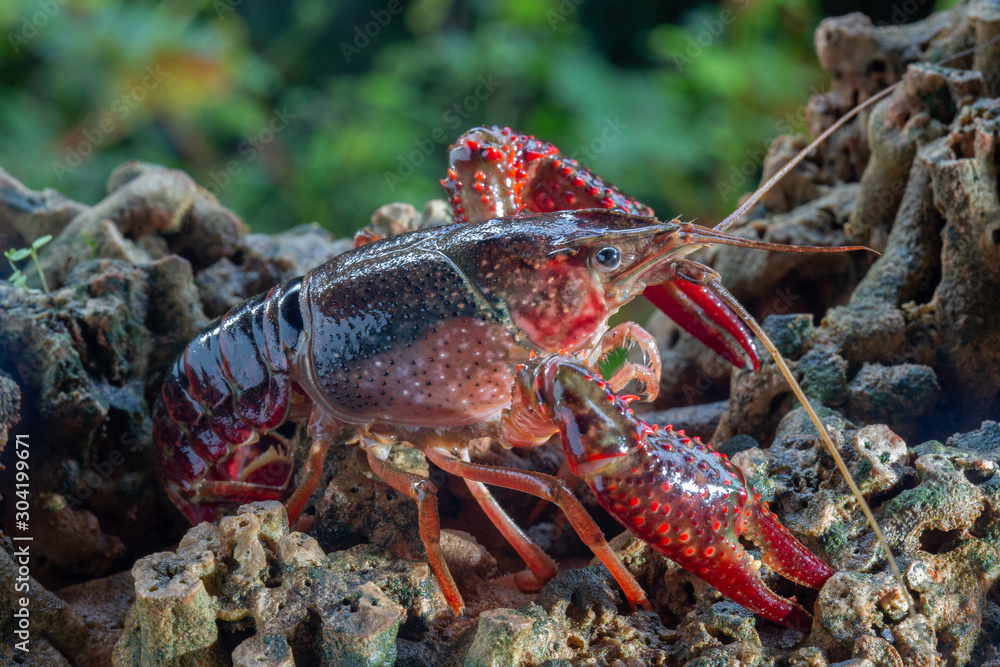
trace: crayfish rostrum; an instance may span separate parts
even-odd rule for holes
[[[293,523],[315,489],[328,446],[345,432],[355,432],[375,475],[418,502],[420,533],[432,567],[452,608],[460,614],[464,603],[442,557],[435,487],[425,478],[391,466],[388,448],[401,441],[422,449],[435,464],[464,478],[475,498],[529,566],[521,578],[540,585],[557,574],[556,565],[507,515],[483,484],[519,489],[558,503],[583,540],[614,575],[632,605],[650,606],[640,586],[609,548],[600,530],[561,480],[544,474],[483,466],[468,461],[467,442],[487,436],[515,446],[538,444],[560,431],[573,469],[589,483],[612,514],[646,541],[754,611],[795,628],[808,626],[808,613],[763,586],[735,538],[743,531],[761,538],[766,560],[789,577],[817,587],[832,573],[777,523],[734,467],[675,433],[649,434],[613,392],[638,379],[648,399],[657,394],[660,357],[651,336],[631,322],[609,330],[608,317],[642,292],[693,334],[738,366],[755,367],[759,361],[748,331],[717,293],[717,274],[685,256],[702,245],[721,243],[754,248],[828,251],[832,248],[793,248],[749,241],[689,223],[657,221],[651,210],[607,185],[547,144],[502,128],[477,128],[453,145],[447,186],[458,224],[381,238],[359,236],[358,247],[229,311],[192,341],[168,372],[154,410],[155,462],[171,498],[192,522],[214,519],[217,508],[258,499],[285,499]],[[273,431],[287,421],[308,418],[311,449],[293,493],[287,443]],[[593,370],[610,349],[636,345],[644,351],[644,363],[628,363],[606,383]],[[652,516],[668,508],[679,515],[657,524]],[[628,493],[609,487],[609,472]],[[615,410],[595,410],[602,399]],[[673,447],[680,459],[663,455]]]

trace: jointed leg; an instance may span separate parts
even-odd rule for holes
[[[572,490],[575,487],[583,486],[581,480],[572,473],[572,469],[568,460],[564,458],[562,463],[554,476],[561,481]],[[538,518],[548,505],[547,501],[543,499],[539,499],[536,505],[529,514],[526,520],[527,525],[533,525]],[[560,514],[555,516],[555,529],[552,534],[552,539],[556,541],[565,529],[567,520],[565,514]]]
[[[311,446],[304,465],[299,473],[299,480],[295,490],[285,503],[290,527],[294,526],[299,516],[318,485],[322,475],[324,461],[331,445],[342,433],[343,427],[340,423],[327,416],[317,405],[311,412],[307,430],[311,440]]]
[[[321,478],[325,459],[332,441],[330,437],[325,435],[320,437],[314,437],[305,463],[301,471],[301,480],[292,494],[285,503],[286,510],[288,515],[289,526],[293,526],[315,490]]]
[[[473,496],[491,521],[496,526],[525,562],[531,573],[520,572],[515,575],[515,581],[523,591],[537,590],[558,574],[558,566],[538,545],[534,543],[510,517],[482,483],[466,479],[465,482]],[[468,454],[463,450],[462,455],[463,460],[468,461]]]
[[[233,481],[205,481],[198,485],[198,493],[200,502],[253,502],[263,500],[280,500],[285,496],[284,488],[269,487],[254,483]]]
[[[635,344],[643,351],[647,364],[626,362],[621,369],[611,377],[605,379],[616,394],[635,378],[644,384],[645,401],[653,401],[658,394],[662,364],[658,346],[651,334],[634,322],[627,322],[617,326],[605,333],[602,339],[601,357],[605,356],[611,349],[618,348],[630,349]]]
[[[618,559],[607,543],[600,529],[579,502],[561,481],[545,474],[506,468],[498,468],[463,461],[443,448],[433,447],[425,451],[426,456],[445,471],[470,480],[517,490],[535,495],[557,504],[566,515],[574,529],[583,541],[604,564],[622,588],[631,606],[639,605],[646,609],[652,609],[640,585]]]
[[[219,517],[213,503],[241,504],[263,500],[282,500],[285,495],[285,489],[263,486],[252,483],[217,480],[201,482],[193,495],[182,495],[173,483],[167,487],[167,495],[193,525],[214,521]]]
[[[369,465],[373,472],[391,487],[413,499],[418,502],[418,520],[420,536],[427,552],[429,564],[442,588],[445,598],[456,614],[460,616],[464,608],[462,597],[444,559],[440,543],[441,538],[439,517],[437,505],[436,488],[429,480],[419,475],[398,469],[380,458],[381,446],[371,446],[363,440],[361,445],[365,447]]]

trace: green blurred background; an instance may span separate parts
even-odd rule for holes
[[[375,0],[362,2],[217,0],[5,0],[0,6],[0,165],[32,188],[53,187],[86,203],[99,200],[111,169],[129,158],[184,168],[259,231],[271,232],[314,219],[341,236],[352,234],[380,204],[402,200],[420,207],[425,200],[442,196],[448,144],[470,126],[499,123],[549,140],[608,180],[662,213],[709,221],[725,215],[757,180],[734,173],[733,167],[759,155],[776,135],[801,126],[803,104],[828,81],[815,63],[811,35],[822,17],[862,9],[878,22],[914,21],[956,0],[876,0],[861,2],[752,0],[656,2],[600,0]]]

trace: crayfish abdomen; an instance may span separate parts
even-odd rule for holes
[[[292,362],[303,324],[299,300],[301,279],[297,278],[234,307],[192,340],[167,371],[153,411],[154,449],[157,470],[171,498],[192,522],[214,519],[214,510],[199,506],[203,485],[213,485],[208,497],[231,494],[246,497],[250,489],[255,499],[282,498],[291,470],[283,440],[278,436],[260,436],[280,426],[288,417],[296,384]],[[234,450],[243,447],[239,457],[231,456]]]

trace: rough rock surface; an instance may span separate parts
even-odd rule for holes
[[[1000,124],[1000,47],[991,46],[948,67],[929,64],[1000,32],[997,2],[980,0],[909,26],[884,28],[857,14],[823,22],[815,37],[820,61],[833,74],[832,90],[809,101],[808,125],[816,135],[855,104],[905,76],[904,84],[834,136],[781,183],[733,233],[767,241],[809,245],[869,244],[882,254],[784,254],[717,247],[706,258],[760,321],[816,404],[892,546],[915,608],[912,617],[864,518],[772,362],[755,372],[736,372],[661,316],[649,323],[665,355],[661,400],[643,413],[652,423],[672,423],[711,439],[734,460],[790,531],[839,571],[818,593],[760,569],[767,584],[815,614],[810,634],[788,631],[749,613],[626,533],[611,544],[650,596],[655,610],[632,612],[611,576],[552,509],[523,494],[498,490],[495,497],[564,570],[537,594],[514,591],[503,582],[524,565],[483,517],[462,480],[448,478],[411,448],[393,448],[395,466],[429,477],[439,490],[445,556],[467,603],[465,616],[454,619],[425,560],[414,503],[378,480],[348,442],[332,451],[301,532],[290,532],[279,504],[250,504],[216,523],[189,527],[165,498],[151,470],[149,407],[165,368],[200,327],[232,306],[351,247],[311,224],[274,236],[257,235],[182,172],[140,163],[125,164],[110,176],[107,198],[90,207],[50,191],[33,192],[0,170],[0,236],[18,246],[49,232],[57,237],[41,254],[52,294],[0,286],[0,465],[11,467],[10,434],[31,432],[36,557],[31,569],[32,652],[27,665],[283,665],[302,664],[497,665],[1000,665],[1000,425],[1000,202],[997,194]],[[444,202],[431,202],[421,213],[405,203],[381,207],[361,234],[365,240],[450,221]],[[511,452],[484,444],[470,452],[477,462],[555,473],[562,457],[553,445]],[[0,553],[0,603],[10,609],[18,573],[14,544],[5,538]],[[804,141],[782,136],[767,155],[765,177],[780,168]],[[622,531],[584,488],[579,497],[608,535]],[[8,533],[14,506],[4,497],[0,516]],[[12,662],[12,648],[2,644],[0,662]],[[13,619],[4,618],[0,630],[11,637]]]
[[[399,562],[367,547],[327,556],[311,536],[288,532],[284,506],[274,501],[241,506],[236,515],[223,518],[218,525],[204,523],[190,530],[175,553],[158,553],[140,559],[132,569],[137,597],[113,654],[114,666],[326,664],[330,665],[388,665],[396,660],[396,639],[402,623],[425,625],[439,614],[441,605],[426,564]]]

